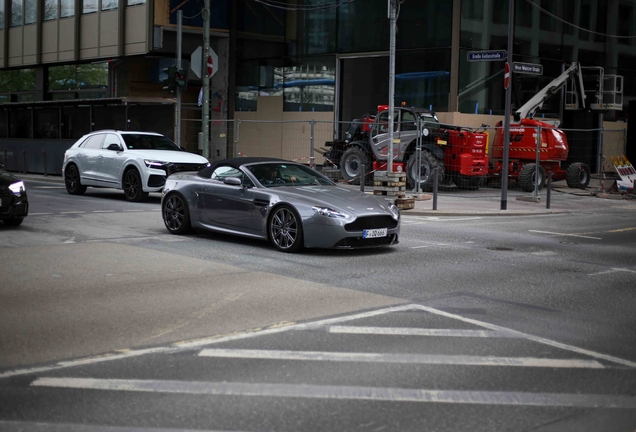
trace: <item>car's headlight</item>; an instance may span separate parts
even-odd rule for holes
[[[392,204],[389,204],[388,208],[392,215],[394,219],[398,220],[400,215],[399,210],[397,206],[391,203]]]
[[[348,216],[346,213],[342,212],[326,207],[313,206],[312,209],[314,212],[320,214],[320,215],[335,218],[339,218],[337,217],[345,218]]]
[[[167,162],[154,160],[144,160],[145,165],[150,168],[160,168],[167,164]]]
[[[16,195],[21,195],[22,193],[26,191],[25,185],[24,185],[23,181],[20,181],[9,185],[9,189]]]

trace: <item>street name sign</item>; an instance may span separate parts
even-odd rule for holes
[[[504,50],[500,51],[474,51],[468,52],[467,60],[470,62],[475,61],[501,61],[506,60],[507,56],[507,51]]]
[[[513,62],[513,72],[520,73],[539,75],[543,75],[543,66],[540,64]]]

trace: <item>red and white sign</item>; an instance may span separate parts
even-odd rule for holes
[[[207,59],[207,75],[212,77],[214,69],[214,64],[213,59],[211,55],[209,55]]]
[[[504,88],[507,89],[508,89],[510,80],[510,66],[509,62],[506,62],[505,65],[504,84]]]

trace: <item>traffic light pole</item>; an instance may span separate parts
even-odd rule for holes
[[[182,59],[182,19],[183,14],[182,10],[177,10],[177,48],[176,65],[177,71],[181,71]],[[175,89],[177,102],[176,107],[176,138],[175,142],[180,148],[181,146],[181,88],[178,84]]]
[[[204,40],[202,68],[203,83],[202,120],[203,146],[203,156],[209,160],[210,158],[209,121],[209,96],[210,78],[207,65],[210,48],[210,0],[205,0],[205,6],[203,12],[203,30]]]

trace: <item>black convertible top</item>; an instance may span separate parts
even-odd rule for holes
[[[238,168],[243,165],[258,162],[277,162],[290,163],[290,161],[284,159],[267,157],[239,157],[235,158],[230,158],[212,162],[210,165],[203,169],[198,172],[197,175],[204,178],[210,178],[213,172],[217,167],[221,165],[230,166],[234,168]]]

